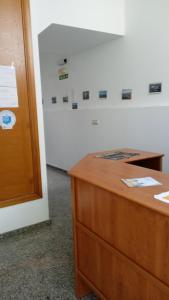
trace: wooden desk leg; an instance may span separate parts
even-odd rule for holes
[[[92,292],[91,290],[84,282],[80,277],[77,272],[76,275],[75,290],[75,294],[77,299],[81,299],[82,297],[86,296]]]

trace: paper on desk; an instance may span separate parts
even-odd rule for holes
[[[151,186],[160,185],[162,184],[153,178],[151,177],[144,177],[142,178],[136,178],[124,179],[120,179],[129,187],[144,187]]]
[[[168,203],[169,205],[169,191],[156,195],[154,195],[154,198],[165,203]]]

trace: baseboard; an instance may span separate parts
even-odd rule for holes
[[[67,174],[68,171],[64,169],[62,169],[54,165],[47,163],[47,166],[55,169],[58,171],[62,172]]]
[[[37,230],[39,227],[39,229],[45,227],[43,226],[48,226],[52,224],[52,220],[46,220],[48,221],[44,221],[36,224],[31,225],[21,228],[15,230],[0,234],[0,240],[2,240],[8,238],[12,236],[17,236],[17,235],[29,232],[33,230]]]

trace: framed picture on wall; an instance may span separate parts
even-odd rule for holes
[[[51,99],[52,104],[56,104],[57,102],[57,100],[56,96],[53,96]]]
[[[122,95],[120,96],[122,96],[122,100],[132,100],[132,89],[123,89],[122,91]]]
[[[68,96],[63,96],[62,100],[63,98],[63,103],[68,103],[69,99],[68,100]]]
[[[73,110],[78,109],[78,103],[72,103],[72,109],[75,109]]]
[[[90,98],[90,92],[88,91],[83,91],[82,96],[83,96],[83,100],[89,100]]]
[[[99,93],[99,99],[106,99],[107,97],[107,90],[100,90]]]
[[[154,94],[163,92],[162,91],[162,83],[152,83],[150,84],[149,85],[149,94]]]

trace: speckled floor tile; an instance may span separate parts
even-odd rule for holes
[[[36,228],[34,228],[30,231],[22,233],[0,240],[0,300],[75,300],[74,291],[74,280],[72,246],[72,226],[71,211],[70,188],[70,182],[69,177],[64,173],[48,166],[49,201],[50,211],[50,216],[52,220],[52,225],[48,225]],[[92,294],[82,300],[94,300],[99,299]]]

